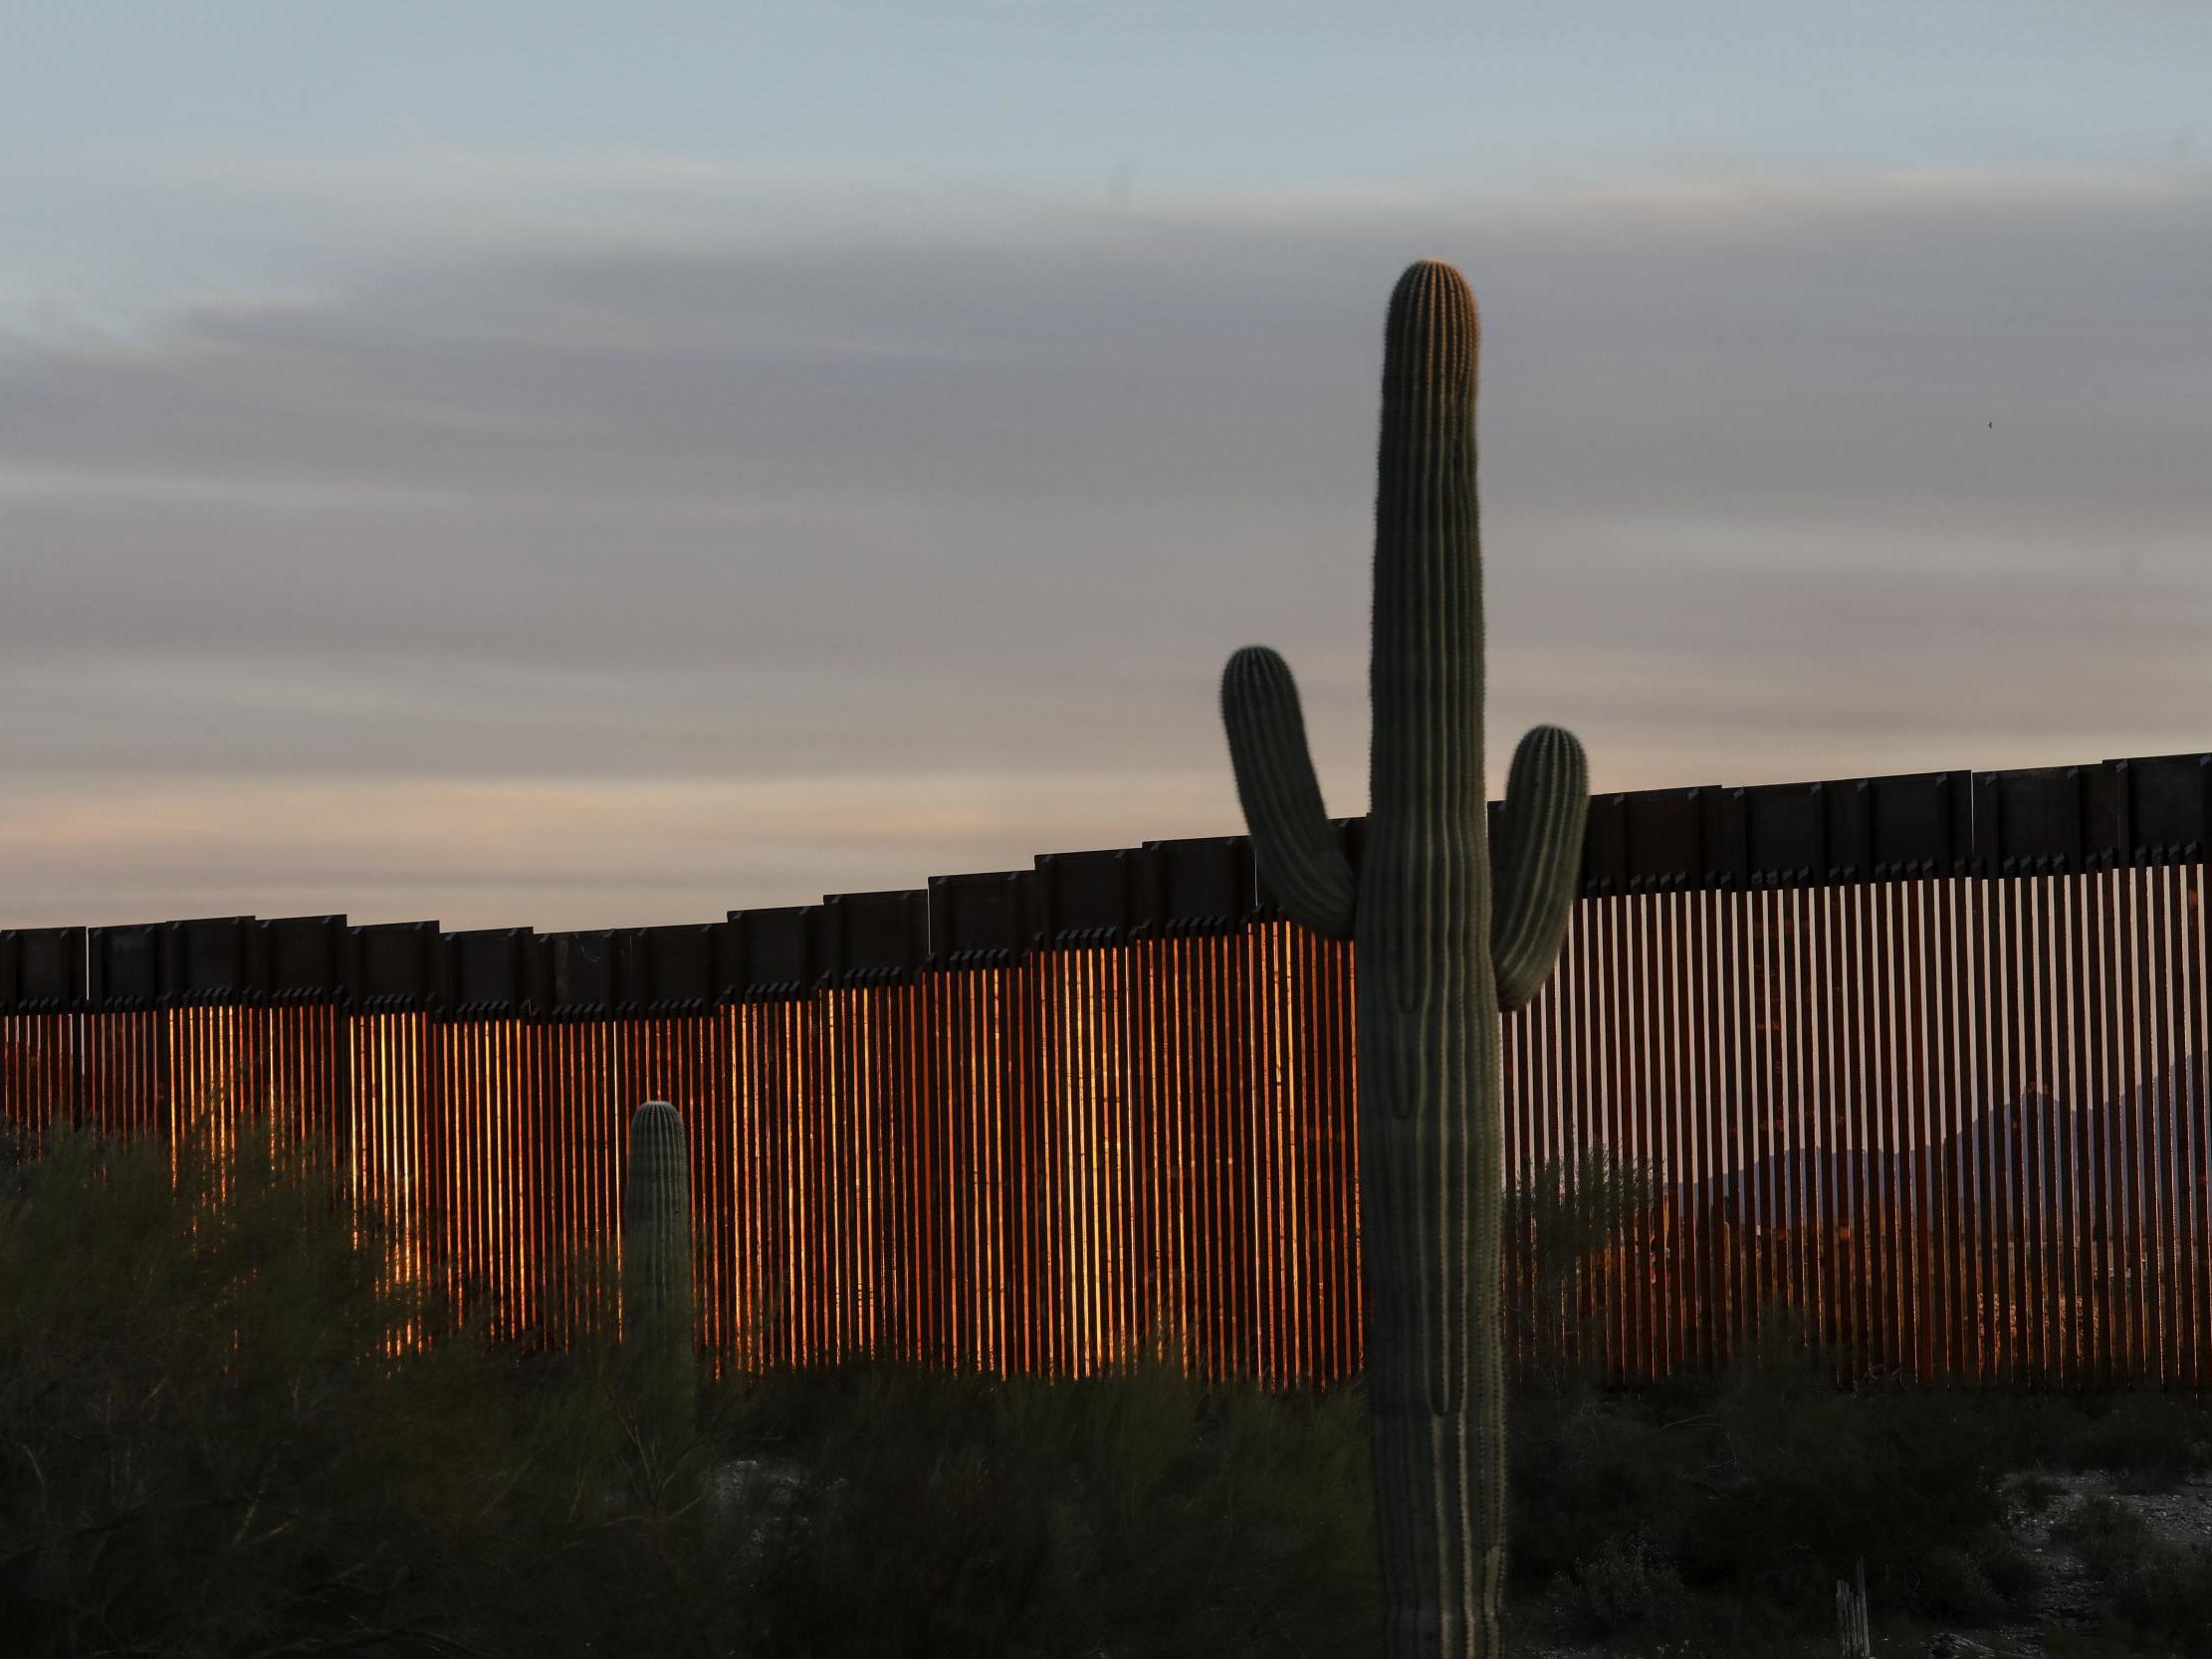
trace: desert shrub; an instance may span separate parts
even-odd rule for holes
[[[19,1196],[27,1189],[32,1179],[31,1169],[42,1148],[42,1137],[30,1127],[0,1111],[0,1203]]]
[[[400,1351],[425,1311],[419,1299],[379,1284],[372,1251],[357,1251],[312,1161],[286,1158],[255,1138],[221,1165],[188,1145],[174,1173],[161,1146],[117,1147],[64,1135],[0,1205],[0,1433],[11,1467],[0,1487],[0,1619],[26,1653],[120,1649],[179,1654],[246,1654],[349,1636],[434,1640],[438,1618],[422,1594],[429,1568],[413,1517],[438,1516],[465,1533],[475,1503],[467,1467],[498,1441],[483,1376],[453,1349],[432,1354]]]
[[[2036,1605],[2044,1582],[2044,1570],[2032,1553],[2013,1538],[2008,1536],[1987,1543],[1975,1555],[1981,1573],[2007,1615],[2016,1617]]]
[[[2009,1612],[2008,1600],[1986,1563],[1974,1551],[1947,1545],[1930,1551],[1904,1569],[1911,1579],[1914,1609],[1929,1616],[1972,1624],[1995,1623]]]
[[[2170,1492],[2185,1481],[2212,1473],[2212,1398],[2141,1387],[2052,1392],[2002,1387],[1973,1391],[1982,1424],[2012,1467],[2113,1473],[2125,1491]]]
[[[1554,1591],[1553,1604],[1568,1628],[1585,1637],[1610,1637],[1628,1633],[1672,1634],[1681,1624],[1687,1609],[1685,1592],[1675,1563],[1641,1531],[1603,1542],[1593,1555],[1577,1560]]]
[[[229,1160],[65,1137],[0,1181],[0,1623],[9,1654],[274,1655],[335,1650],[499,1656],[874,1654],[1152,1655],[1360,1651],[1374,1644],[1377,1600],[1362,1396],[1200,1387],[1165,1356],[1076,1383],[856,1366],[706,1385],[684,1436],[644,1435],[625,1407],[606,1259],[587,1257],[562,1270],[581,1300],[559,1349],[494,1342],[379,1270],[394,1242],[345,1208],[313,1147],[285,1153],[249,1134]],[[2025,1601],[2034,1567],[1997,1533],[2009,1456],[2165,1458],[2202,1426],[2175,1402],[2140,1395],[2098,1407],[1985,1392],[1833,1387],[1827,1357],[1775,1317],[1765,1347],[1725,1373],[1614,1391],[1574,1364],[1526,1379],[1511,1402],[1511,1614],[1547,1607],[1588,1632],[1694,1637],[1698,1651],[1777,1651],[1766,1632],[1832,1618],[1831,1585],[1863,1555],[1880,1609],[1975,1619]],[[2115,1617],[2170,1631],[2201,1625],[2205,1563],[2099,1539],[2095,1513],[2083,1525]]]
[[[1524,1180],[1507,1184],[1502,1203],[1501,1232],[1511,1254],[1503,1284],[1508,1334],[1527,1378],[1538,1386],[1570,1389],[1597,1375],[1606,1316],[1602,1297],[1584,1314],[1579,1289],[1595,1271],[1598,1259],[1631,1220],[1657,1203],[1661,1188],[1656,1165],[1648,1158],[1620,1157],[1604,1146],[1541,1160]]]
[[[2065,1493],[2066,1488],[2058,1482],[2039,1472],[2031,1470],[2019,1476],[2013,1483],[2011,1491],[2014,1499],[2029,1516],[2039,1517],[2046,1513],[2054,1502]]]
[[[795,1402],[788,1381],[763,1405],[759,1426],[780,1417],[783,1432],[771,1442],[805,1471],[779,1548],[759,1582],[764,1650],[833,1656],[860,1653],[1200,1655],[1358,1651],[1377,1640],[1364,1424],[1356,1391],[1271,1397],[1250,1386],[1204,1390],[1169,1362],[1147,1361],[1122,1374],[1060,1382],[857,1370],[823,1380],[828,1397]]]
[[[1878,1606],[1933,1617],[1980,1618],[2025,1607],[2036,1589],[2034,1564],[2004,1534],[2003,1462],[1970,1397],[1892,1385],[1840,1390],[1827,1356],[1780,1317],[1768,1318],[1768,1339],[1728,1369],[1649,1388],[1559,1391],[1532,1384],[1514,1400],[1511,1551],[1515,1580],[1591,1630],[1606,1621],[1592,1589],[1595,1562],[1601,1583],[1636,1583],[1631,1565],[1656,1587],[1677,1577],[1687,1600],[1659,1599],[1673,1630],[1712,1620],[1737,1621],[1748,1606],[1770,1609],[1810,1629],[1833,1617],[1833,1585],[1864,1557]]]
[[[2121,1490],[2140,1493],[2169,1492],[2190,1480],[2212,1472],[2212,1411],[2204,1401],[2132,1388],[2086,1399],[2080,1407],[2074,1433],[2068,1437],[2063,1451],[2071,1467],[2110,1471],[2118,1476]]]
[[[755,1641],[754,1577],[761,1531],[755,1505],[733,1502],[727,1464],[748,1400],[743,1378],[701,1386],[697,1412],[671,1421],[662,1413],[646,1423],[616,1332],[616,1275],[608,1252],[590,1252],[568,1267],[569,1282],[582,1288],[580,1315],[566,1331],[567,1348],[509,1363],[504,1398],[522,1456],[493,1474],[512,1481],[495,1537],[485,1541],[475,1571],[447,1582],[450,1602],[470,1610],[471,1646],[493,1655],[661,1655],[743,1659],[765,1652]]]
[[[1685,1578],[1694,1583],[1744,1582],[1779,1600],[1802,1596],[1815,1611],[1828,1603],[1832,1582],[1860,1557],[1867,1561],[1870,1583],[1890,1606],[1941,1617],[1995,1607],[2018,1576],[1991,1564],[2010,1550],[2004,1530],[2003,1460],[1970,1400],[1958,1395],[1897,1387],[1853,1393],[1830,1385],[1827,1356],[1809,1350],[1803,1364],[1739,1368],[1722,1379],[1716,1409],[1727,1460],[1702,1523],[1686,1541]],[[1923,1574],[1919,1563],[1950,1551],[1951,1564]]]
[[[613,1398],[612,1360],[586,1341],[576,1355],[546,1362],[491,1344],[428,1296],[381,1271],[392,1255],[373,1218],[349,1214],[319,1147],[280,1148],[251,1126],[221,1159],[202,1146],[120,1145],[63,1135],[0,1202],[0,1442],[11,1465],[0,1487],[0,1622],[11,1654],[274,1655],[343,1649],[394,1653],[612,1652],[737,1653],[721,1608],[742,1609],[728,1545],[696,1502],[701,1456],[645,1462]]]
[[[2096,1581],[2105,1607],[2126,1629],[2194,1645],[2192,1652],[2212,1648],[2212,1547],[2180,1545],[2157,1535],[2143,1518],[2108,1497],[2091,1497],[2052,1527],[2051,1539],[2077,1551]]]
[[[1695,1437],[1694,1426],[1668,1428],[1627,1400],[1586,1387],[1566,1394],[1535,1387],[1515,1395],[1508,1415],[1510,1465],[1508,1543],[1513,1580],[1533,1586],[1574,1575],[1578,1563],[1615,1542],[1640,1534],[1670,1555],[1678,1554],[1682,1536],[1694,1519],[1701,1486],[1710,1486],[1709,1452]]]
[[[1289,1653],[1371,1646],[1375,1606],[1364,1425],[1356,1387],[1324,1397],[1200,1388],[1164,1359],[1074,1384],[860,1369],[708,1385],[685,1436],[644,1434],[627,1407],[604,1258],[569,1263],[563,1282],[581,1297],[558,1352],[496,1343],[378,1271],[393,1242],[347,1212],[313,1149],[283,1154],[252,1137],[226,1161],[64,1137],[0,1201],[0,1624],[11,1657],[109,1652],[261,1658],[326,1651],[486,1655],[1069,1654]]]

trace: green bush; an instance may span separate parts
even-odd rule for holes
[[[2127,1390],[2084,1400],[2078,1428],[2065,1449],[2072,1467],[2114,1471],[2122,1490],[2137,1493],[2171,1492],[2190,1480],[2212,1473],[2212,1416],[2201,1401],[2144,1390]]]
[[[1685,1592],[1674,1562],[1640,1531],[1602,1543],[1593,1556],[1578,1559],[1554,1594],[1554,1605],[1570,1628],[1587,1637],[1610,1637],[1627,1633],[1671,1634],[1682,1624],[1687,1608]]]
[[[0,1485],[0,1626],[10,1658],[106,1652],[260,1659],[328,1651],[496,1655],[1178,1654],[1288,1654],[1372,1646],[1376,1599],[1359,1391],[1319,1397],[1197,1387],[1164,1360],[1075,1384],[850,1371],[707,1385],[689,1431],[673,1439],[644,1432],[627,1400],[606,1257],[570,1264],[584,1307],[564,1352],[496,1346],[466,1327],[425,1345],[449,1311],[378,1273],[392,1242],[346,1210],[313,1147],[281,1154],[254,1138],[220,1165],[187,1147],[173,1176],[165,1149],[64,1138],[0,1191],[0,1442],[11,1465]]]
[[[181,1654],[250,1654],[350,1636],[431,1637],[439,1620],[419,1517],[467,1533],[478,1498],[463,1478],[498,1434],[485,1373],[459,1360],[462,1346],[423,1355],[402,1350],[425,1305],[377,1283],[374,1250],[356,1251],[310,1165],[277,1157],[259,1141],[222,1168],[187,1147],[174,1177],[161,1147],[114,1148],[63,1136],[0,1202],[0,1438],[12,1467],[0,1488],[0,1621],[26,1653],[119,1649]]]
[[[1864,1558],[1876,1604],[1889,1612],[1959,1619],[2014,1612],[2030,1604],[2036,1587],[2033,1564],[2007,1537],[1999,1441],[1965,1396],[1893,1386],[1853,1392],[1833,1386],[1827,1355],[1798,1344],[1787,1320],[1769,1319],[1770,1340],[1760,1351],[1718,1375],[1681,1377],[1647,1389],[1556,1388],[1532,1382],[1515,1401],[1512,1569],[1522,1593],[1546,1593],[1563,1609],[1587,1604],[1592,1565],[1611,1543],[1618,1577],[1626,1540],[1637,1539],[1651,1570],[1671,1569],[1700,1618],[1722,1616],[1721,1604],[1765,1606],[1810,1630],[1833,1618],[1833,1585]],[[1682,1628],[1693,1612],[1673,1609],[1669,1627]],[[1596,1608],[1585,1608],[1584,1625],[1604,1622]]]
[[[495,1344],[468,1327],[424,1345],[450,1313],[378,1272],[395,1242],[346,1209],[312,1147],[285,1154],[250,1137],[229,1161],[69,1138],[0,1173],[0,1648],[26,1658],[115,1652],[257,1659],[339,1650],[404,1654],[716,1656],[1302,1654],[1372,1649],[1377,1603],[1362,1396],[1199,1387],[1164,1357],[1075,1383],[860,1367],[704,1384],[690,1427],[665,1444],[642,1432],[625,1400],[607,1257],[566,1264],[583,1306],[566,1348]],[[1905,1614],[1976,1623],[2029,1604],[2036,1565],[2003,1536],[2006,1471],[2129,1458],[2135,1468],[2194,1467],[2205,1407],[2144,1392],[2101,1401],[2019,1397],[2002,1390],[1836,1389],[1824,1355],[1771,1314],[1765,1347],[1728,1372],[1613,1391],[1571,1362],[1526,1378],[1511,1403],[1510,1615],[1599,1635],[1770,1655],[1833,1623],[1833,1583],[1864,1556],[1879,1621]],[[2160,1547],[2112,1505],[2068,1520],[2118,1626],[2198,1641],[2212,1561]]]
[[[1549,1388],[1572,1387],[1597,1375],[1606,1317],[1599,1280],[1593,1281],[1594,1263],[1628,1223],[1657,1204],[1661,1189],[1657,1167],[1650,1159],[1621,1157],[1600,1145],[1538,1162],[1525,1180],[1508,1184],[1501,1210],[1501,1234],[1513,1256],[1503,1280],[1507,1327],[1527,1377]],[[1592,1288],[1595,1312],[1583,1313],[1581,1286]]]
[[[741,1532],[697,1504],[703,1458],[646,1468],[617,1402],[610,1347],[588,1333],[574,1356],[535,1362],[463,1326],[432,1346],[421,1334],[448,1327],[447,1310],[381,1271],[391,1254],[372,1217],[349,1216],[318,1147],[278,1148],[252,1131],[220,1161],[200,1147],[120,1146],[63,1135],[0,1200],[0,1443],[11,1466],[0,1486],[0,1622],[11,1656],[119,1652],[185,1656],[267,1656],[328,1651],[620,1653],[736,1653]]]
[[[2141,1517],[2107,1497],[2091,1497],[2052,1527],[2051,1539],[2076,1550],[2098,1583],[2106,1606],[2126,1626],[2147,1635],[2198,1644],[2192,1651],[2212,1651],[2212,1547],[2179,1545],[2158,1536]]]
[[[1979,1420],[2012,1468],[2113,1473],[2125,1491],[2170,1492],[2185,1481],[2212,1474],[2212,1398],[2143,1387],[2033,1393],[2010,1387],[1951,1390],[1973,1400]]]
[[[1377,1640],[1364,1430],[1356,1391],[1274,1397],[1247,1386],[1206,1392],[1171,1365],[1151,1361],[1121,1375],[1055,1382],[853,1369],[765,1389],[754,1428],[806,1473],[778,1551],[761,1578],[764,1651],[832,1656],[863,1653],[1206,1655],[1359,1651]]]
[[[2041,1517],[2066,1490],[2062,1484],[2037,1471],[2031,1470],[2018,1477],[2013,1484],[2012,1495],[2027,1514],[2034,1517]]]

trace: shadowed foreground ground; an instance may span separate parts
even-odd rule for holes
[[[857,1369],[704,1386],[696,1422],[665,1427],[630,1410],[609,1344],[536,1357],[465,1335],[423,1350],[405,1337],[444,1315],[377,1281],[378,1241],[356,1237],[307,1164],[245,1153],[221,1180],[152,1146],[120,1153],[80,1142],[0,1164],[0,1614],[11,1654],[250,1656],[336,1653],[531,1655],[1336,1655],[1372,1649],[1374,1593],[1361,1399],[1198,1390],[1170,1366],[1058,1386]],[[1880,1654],[1921,1653],[1940,1630],[2049,1655],[2212,1653],[2212,1412],[2156,1394],[2074,1400],[1831,1386],[1815,1356],[1777,1341],[1759,1364],[1663,1388],[1609,1395],[1563,1366],[1515,1399],[1512,1641],[1523,1654],[1833,1654],[1833,1582],[1865,1556]]]

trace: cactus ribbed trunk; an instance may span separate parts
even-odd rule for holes
[[[622,1340],[625,1369],[637,1408],[665,1425],[677,1422],[688,1409],[693,1371],[693,1277],[687,1146],[682,1117],[671,1103],[649,1100],[632,1117],[622,1210]]]
[[[1358,889],[1356,938],[1364,1253],[1374,1310],[1365,1353],[1391,1655],[1494,1654],[1505,1520],[1503,1420],[1497,1343],[1472,1340],[1496,1329],[1499,1289],[1498,1204],[1478,1197],[1502,1189],[1497,999],[1489,948],[1490,903],[1483,740],[1483,645],[1472,421],[1477,320],[1471,294],[1447,267],[1417,266],[1392,299],[1386,343],[1374,577],[1370,809]]]
[[[1363,1254],[1367,1293],[1366,1371],[1388,1659],[1496,1659],[1505,1553],[1506,1471],[1500,1302],[1500,1218],[1503,1194],[1500,1011],[1521,1006],[1540,988],[1560,949],[1579,865],[1588,780],[1580,743],[1559,727],[1536,726],[1518,744],[1509,776],[1494,903],[1483,750],[1484,667],[1474,429],[1479,324],[1472,294],[1451,266],[1428,260],[1409,268],[1391,298],[1386,332],[1374,573],[1370,813],[1357,887],[1323,815],[1292,676],[1277,654],[1261,646],[1237,651],[1223,673],[1222,707],[1239,793],[1264,878],[1294,920],[1323,934],[1355,938]]]

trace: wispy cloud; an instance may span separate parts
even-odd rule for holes
[[[1405,260],[1433,252],[1464,266],[1484,306],[1483,459],[1495,758],[1531,719],[1574,725],[1604,789],[2208,747],[2194,692],[2211,599],[2212,172],[1712,178],[1515,200],[1357,194],[1141,201],[796,181],[638,157],[545,163],[451,154],[413,179],[316,168],[172,182],[172,213],[197,190],[263,254],[210,265],[245,272],[124,326],[17,324],[0,339],[0,699],[9,924],[229,910],[438,914],[449,926],[676,921],[1021,860],[1032,851],[1236,827],[1213,685],[1228,649],[1267,638],[1299,666],[1332,808],[1364,803],[1366,589],[1380,305]]]

